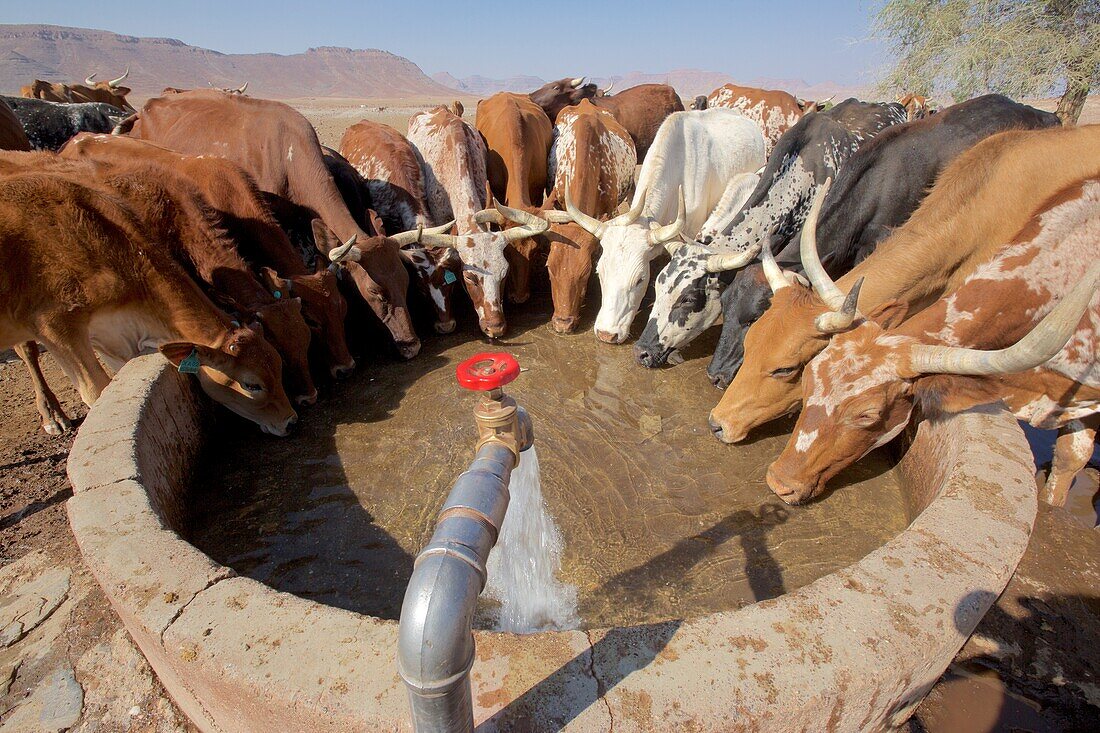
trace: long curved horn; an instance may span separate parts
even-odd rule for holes
[[[761,253],[761,260],[765,276],[773,294],[791,285],[778,265],[771,250],[770,241],[765,241],[762,246]]]
[[[549,226],[549,222],[532,213],[522,209],[512,208],[500,203],[499,201],[494,201],[494,207],[502,215],[511,221],[521,225],[532,230],[533,234],[543,233]]]
[[[739,269],[750,263],[757,253],[754,249],[749,251],[727,253],[713,254],[708,257],[706,263],[706,271],[712,273],[720,273],[726,271]]]
[[[445,224],[431,228],[424,228],[420,226],[416,229],[398,233],[389,238],[393,240],[401,247],[417,243],[423,243],[421,238],[425,235],[429,236],[434,235],[444,234],[450,231],[455,222],[453,220]]]
[[[675,252],[679,250],[684,246],[686,246],[686,242],[679,240],[675,240],[664,243],[665,248],[670,257],[675,255]]]
[[[248,86],[249,82],[246,81],[245,83],[236,90],[237,93],[242,94],[244,93]]]
[[[83,81],[86,86],[93,86],[95,82],[94,83],[94,78],[97,74],[97,72],[94,72]]]
[[[825,182],[818,190],[809,213],[803,226],[800,241],[800,254],[804,270],[815,291],[831,309],[838,310],[845,300],[844,294],[826,272],[819,257],[816,239],[816,227],[823,201],[832,183],[832,178],[827,178]]]
[[[493,224],[498,226],[502,226],[506,223],[506,219],[496,208],[492,207],[485,209],[474,214],[474,219],[477,224]],[[494,202],[490,201],[490,206]]]
[[[355,246],[357,235],[353,234],[345,243],[330,250],[327,255],[331,263],[335,263],[347,260],[360,261],[362,252]]]
[[[1073,335],[1100,284],[1100,264],[1094,264],[1086,274],[1054,308],[1026,335],[1012,346],[995,351],[919,344],[912,347],[909,360],[911,370],[918,374],[943,373],[965,375],[989,375],[1017,373],[1040,366],[1058,354]]]
[[[580,211],[574,204],[570,194],[569,182],[566,182],[564,192],[564,201],[567,212],[573,220],[576,223],[592,235],[598,239],[602,238],[606,230],[607,224]]]
[[[678,201],[677,218],[673,223],[659,227],[650,231],[646,237],[651,245],[659,245],[674,239],[680,235],[686,223],[686,208],[683,187],[681,186],[678,191]]]
[[[640,217],[645,204],[646,197],[648,193],[647,191],[635,192],[635,200],[631,209],[625,213],[609,221],[608,225],[625,226],[632,224]]]
[[[852,326],[858,313],[857,304],[860,290],[864,281],[864,277],[860,277],[843,301],[838,310],[831,310],[818,316],[815,320],[815,326],[822,334],[831,334],[838,333],[848,330]]]
[[[552,224],[567,224],[574,223],[574,219],[568,212],[555,209],[544,209],[540,215],[543,218]]]
[[[610,79],[608,86],[602,90],[601,91],[603,95],[606,95],[610,92],[614,85],[614,81]]]
[[[116,88],[121,82],[127,78],[130,72],[128,65],[123,75],[115,79],[108,81],[108,87],[112,89]]]
[[[585,78],[584,76],[572,79],[570,82],[570,87],[576,89],[583,85]]]

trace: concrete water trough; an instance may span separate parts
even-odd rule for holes
[[[475,631],[477,655],[472,674],[474,715],[479,730],[676,731],[881,730],[903,723],[946,668],[1014,571],[1027,545],[1037,508],[1031,453],[1013,418],[998,407],[989,407],[921,423],[904,438],[904,451],[896,468],[910,522],[908,527],[856,562],[776,598],[681,620],[528,635]],[[75,491],[67,510],[81,552],[119,616],[179,706],[202,731],[382,731],[410,729],[408,702],[396,665],[397,623],[286,594],[219,564],[183,539],[196,462],[202,459],[211,407],[191,380],[169,368],[160,356],[135,358],[121,370],[86,419],[69,456],[69,474]]]

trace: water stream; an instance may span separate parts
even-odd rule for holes
[[[536,448],[532,447],[523,453],[519,464],[512,472],[509,486],[510,502],[497,544],[490,554],[487,565],[488,579],[484,594],[499,603],[494,624],[496,630],[521,633],[578,628],[576,588],[559,580],[563,547],[562,537],[542,497],[540,472]]]

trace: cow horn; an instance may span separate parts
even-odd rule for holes
[[[648,191],[636,192],[632,208],[625,213],[612,219],[608,224],[620,226],[626,226],[632,224],[641,216]]]
[[[98,72],[94,72],[84,79],[84,84],[87,86],[93,86],[95,82],[94,83],[94,79]]]
[[[246,81],[245,83],[236,90],[237,93],[242,94],[244,93],[248,86],[249,82]]]
[[[606,95],[610,92],[614,85],[614,81],[610,79],[608,86],[602,90],[602,94]]]
[[[687,244],[681,240],[674,240],[664,243],[665,248],[670,257],[675,255],[675,252]]]
[[[815,291],[831,309],[837,310],[845,300],[845,296],[825,270],[820,260],[816,239],[816,227],[823,201],[833,181],[829,177],[818,190],[809,213],[803,226],[800,243],[800,254],[804,270]]]
[[[121,82],[127,78],[130,72],[128,65],[123,75],[115,79],[108,81],[108,87],[112,89],[116,88]]]
[[[606,230],[607,225],[595,218],[588,215],[581,211],[575,206],[571,197],[569,183],[566,181],[564,192],[564,201],[567,212],[575,223],[576,223],[597,239],[602,238]]]
[[[747,250],[747,251],[713,254],[708,257],[706,263],[706,271],[715,274],[726,271],[739,269],[745,266],[756,256],[757,252],[753,250]]]
[[[674,239],[680,235],[686,222],[686,210],[685,199],[682,186],[678,190],[678,201],[677,218],[673,223],[659,227],[650,231],[646,237],[651,245],[659,245]]]
[[[843,301],[838,310],[831,310],[818,316],[815,320],[815,326],[822,334],[831,334],[838,333],[848,330],[852,325],[858,313],[857,304],[860,290],[864,281],[864,277],[860,277]]]
[[[506,242],[513,242],[543,233],[550,227],[549,222],[527,211],[508,207],[494,200],[494,207],[506,218],[521,225],[502,231]]]
[[[573,218],[568,212],[555,209],[544,209],[540,215],[543,218],[552,224],[569,224],[574,222]]]
[[[576,89],[583,85],[585,78],[584,76],[572,79],[570,82],[570,87]]]
[[[422,238],[425,235],[434,235],[445,234],[451,229],[455,222],[453,220],[441,226],[430,228],[425,228],[421,225],[416,229],[398,233],[389,238],[393,240],[401,247],[417,243],[423,243]]]
[[[771,248],[770,241],[765,241],[762,246],[761,253],[761,260],[765,276],[773,294],[777,293],[784,288],[789,287],[790,283],[775,260]]]
[[[1055,307],[1025,336],[1012,346],[994,351],[933,345],[916,344],[912,347],[909,359],[911,371],[916,374],[940,373],[976,376],[1018,373],[1042,365],[1060,352],[1072,336],[1100,284],[1100,264],[1094,264],[1085,275]]]
[[[361,257],[361,253],[359,249],[355,247],[357,235],[352,233],[352,236],[343,244],[330,250],[327,255],[331,263],[341,262],[346,260],[359,261]]]
[[[493,224],[499,226],[503,226],[506,222],[506,218],[495,208],[491,207],[475,213],[474,218],[476,223],[481,224]],[[491,199],[490,205],[495,202]]]

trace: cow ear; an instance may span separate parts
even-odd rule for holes
[[[321,219],[317,218],[312,220],[311,225],[314,238],[315,246],[319,252],[326,255],[331,250],[337,247],[341,246],[342,242],[338,238]]]
[[[178,368],[181,362],[197,350],[197,345],[191,342],[180,341],[176,342],[170,342],[163,344],[159,347],[159,351],[168,359],[168,361]]]
[[[945,374],[937,374],[918,377],[914,383],[914,397],[925,414],[937,412],[948,413],[960,412],[979,405],[995,403],[1004,398],[1003,386],[993,379]]]
[[[379,214],[373,209],[368,208],[367,210],[368,218],[376,236],[387,237],[385,227]]]
[[[901,323],[904,319],[908,310],[908,304],[896,299],[892,299],[878,305],[867,314],[867,319],[876,323],[884,330],[892,329]]]
[[[291,280],[281,277],[271,268],[265,266],[260,268],[260,275],[265,287],[278,299],[289,297],[292,290],[293,284]]]

